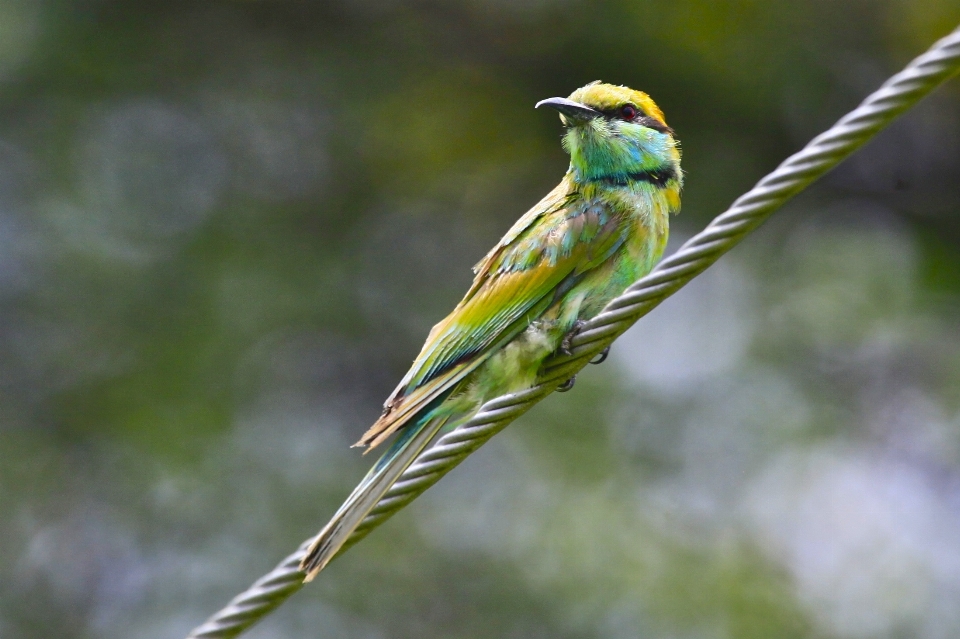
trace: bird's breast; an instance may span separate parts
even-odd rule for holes
[[[628,285],[650,271],[663,254],[668,237],[670,213],[675,209],[670,189],[651,185],[642,185],[641,188],[624,189],[619,195],[621,210],[625,213],[627,233],[620,268],[623,276],[629,279]]]
[[[648,273],[663,254],[667,242],[669,215],[672,209],[669,197],[663,193],[664,189],[632,189],[624,188],[612,193],[598,194],[597,198],[588,202],[588,206],[604,207],[610,216],[618,218],[623,239],[618,250],[603,264],[594,269],[578,285],[573,293],[586,292],[579,318],[586,319],[595,315],[612,299],[634,282]]]

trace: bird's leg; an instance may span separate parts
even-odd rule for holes
[[[611,346],[609,345],[603,349],[598,355],[596,359],[593,360],[589,363],[596,365],[603,363],[607,358],[609,354]]]
[[[586,322],[578,319],[574,322],[573,327],[564,337],[561,342],[558,351],[564,355],[569,356],[572,354],[572,340],[580,331]]]
[[[562,384],[556,388],[556,392],[566,392],[570,390],[574,387],[576,379],[576,375],[573,375]]]
[[[559,353],[568,356],[572,355],[572,340],[582,329],[586,322],[582,320],[576,320],[571,330],[563,338],[558,349]],[[598,354],[597,358],[589,363],[597,365],[603,363],[608,357],[610,350],[609,344]]]

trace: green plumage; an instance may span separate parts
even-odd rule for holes
[[[385,405],[384,413],[357,444],[374,448],[397,430],[401,434],[321,532],[301,566],[310,580],[334,557],[351,533],[398,477],[442,428],[450,428],[470,418],[485,400],[532,386],[543,360],[558,349],[580,320],[592,318],[614,297],[649,271],[661,256],[667,240],[669,215],[679,210],[682,179],[678,146],[658,107],[646,94],[623,87],[594,83],[575,91],[568,99],[555,98],[539,103],[559,110],[565,127],[563,142],[571,157],[571,167],[558,186],[522,217],[474,269],[476,277],[468,292],[452,313],[433,328],[415,362]]]

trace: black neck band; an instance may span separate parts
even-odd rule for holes
[[[671,167],[657,169],[616,175],[595,177],[590,179],[591,182],[601,182],[612,185],[619,186],[627,186],[634,181],[646,182],[661,187],[665,185],[669,180],[676,178],[676,171]]]

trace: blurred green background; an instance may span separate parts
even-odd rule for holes
[[[0,28],[0,638],[179,638],[320,528],[372,461],[349,447],[374,418],[433,324],[457,302],[470,280],[469,268],[566,170],[557,115],[533,110],[534,103],[598,79],[644,89],[658,101],[683,144],[687,184],[670,245],[690,236],[774,166],[960,21],[956,0],[672,1],[489,0],[421,1],[1,0]],[[250,638],[654,638],[658,639],[943,638],[960,636],[960,84],[956,80],[928,99],[619,340],[608,363],[583,373],[574,392],[546,400],[344,557],[251,633]]]

